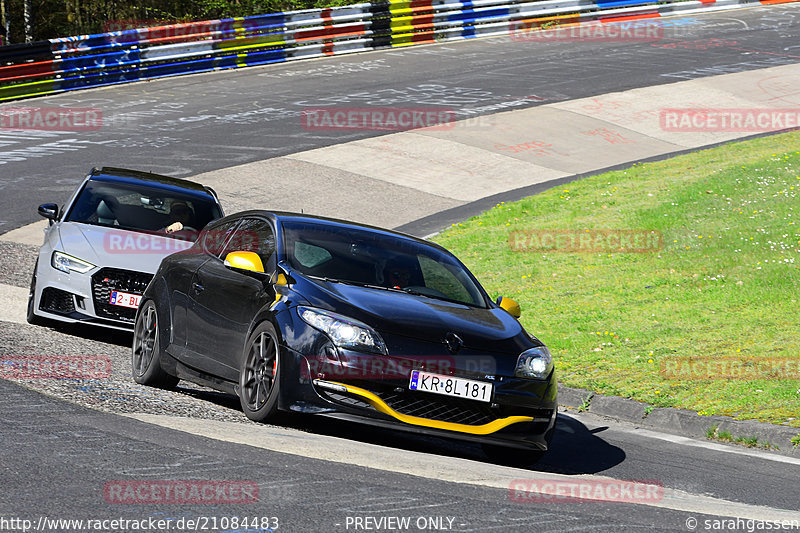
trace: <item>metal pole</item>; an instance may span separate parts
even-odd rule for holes
[[[9,36],[9,23],[6,16],[6,5],[5,0],[0,0],[0,23],[5,31],[4,31],[3,35],[2,44],[6,45],[10,43]]]
[[[24,22],[25,42],[32,42],[33,38],[31,24],[31,0],[24,0]]]

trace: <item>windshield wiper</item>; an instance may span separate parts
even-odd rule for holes
[[[349,280],[345,280],[341,279],[318,276],[309,275],[309,277],[323,281],[328,282],[335,283],[339,283],[349,285],[382,290],[388,291],[399,292],[406,292],[402,289],[396,288],[370,284]]]

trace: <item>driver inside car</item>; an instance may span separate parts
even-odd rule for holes
[[[408,286],[411,275],[411,272],[406,268],[401,266],[397,267],[388,267],[385,271],[385,279],[387,284],[392,287],[399,288],[404,288]]]
[[[184,230],[197,231],[196,229],[192,227],[193,221],[193,213],[190,207],[184,202],[179,201],[173,203],[170,208],[169,219],[169,223],[164,230],[165,232],[169,234]]]

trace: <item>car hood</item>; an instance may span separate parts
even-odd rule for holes
[[[99,267],[110,267],[150,273],[155,273],[163,257],[190,247],[192,243],[167,237],[113,228],[70,222],[59,224],[60,249],[68,254],[89,262]]]
[[[376,329],[389,344],[393,335],[428,343],[434,343],[440,348],[447,333],[453,333],[462,339],[464,349],[498,353],[518,353],[536,344],[525,332],[520,323],[505,311],[498,308],[479,308],[432,298],[393,291],[387,291],[337,283],[309,280],[308,285],[304,284],[304,296],[310,304],[361,320]]]

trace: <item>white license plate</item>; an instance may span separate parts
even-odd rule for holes
[[[409,389],[428,392],[455,397],[471,399],[484,402],[490,402],[492,397],[493,388],[493,384],[461,378],[441,375],[416,370],[411,373]]]
[[[110,296],[109,303],[115,305],[136,309],[139,305],[141,299],[141,295],[127,293],[116,291],[112,291]]]

